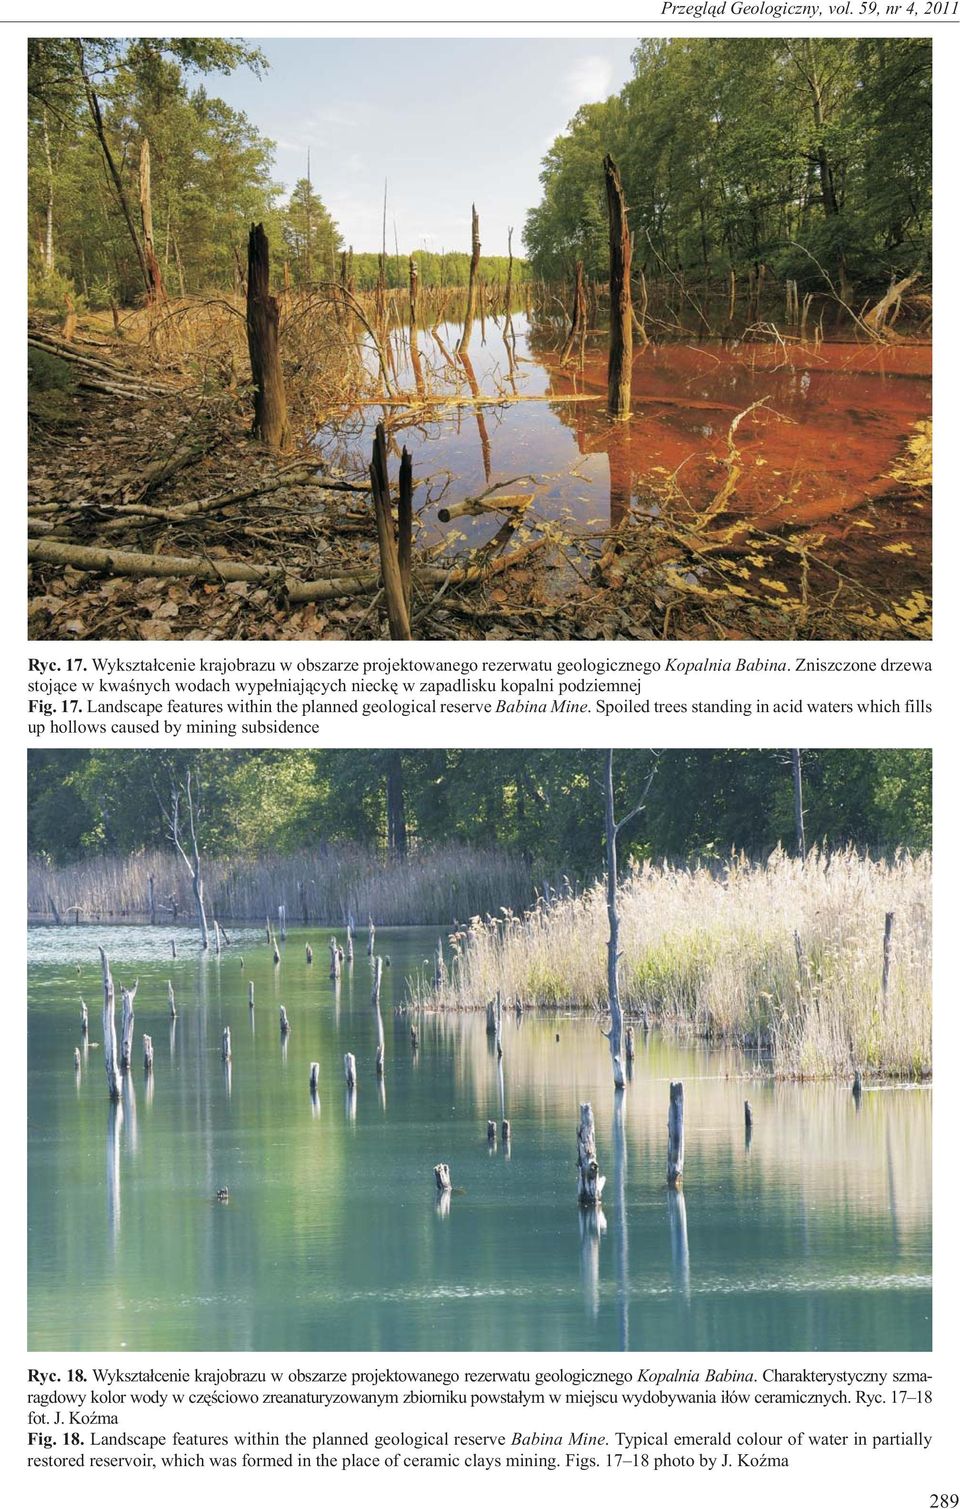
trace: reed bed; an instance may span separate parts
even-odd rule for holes
[[[753,1052],[757,1065],[785,1078],[816,1078],[849,1074],[855,1067],[874,1077],[924,1077],[931,1073],[931,856],[899,853],[892,861],[873,859],[850,850],[831,854],[815,852],[803,863],[778,850],[763,864],[735,856],[721,870],[648,863],[634,867],[619,886],[621,941],[620,986],[625,1013],[652,1025],[736,1044]],[[606,962],[607,920],[603,882],[580,894],[555,897],[521,913],[502,905],[496,918],[477,917],[452,937],[453,964],[446,987],[438,992],[425,982],[413,988],[417,1003],[425,1008],[479,1009],[499,990],[506,1001],[595,1011],[601,1020],[607,1008]],[[886,993],[883,988],[885,918],[894,913]]]
[[[340,846],[283,856],[244,859],[229,857],[208,860],[203,870],[208,917],[226,922],[262,921],[284,904],[288,921],[341,926],[352,913],[359,925],[370,917],[382,927],[419,924],[452,927],[458,919],[499,906],[507,896],[519,908],[533,892],[527,865],[511,854],[453,844],[422,850],[401,861],[359,846]],[[178,920],[189,923],[194,916],[190,880],[174,853],[159,849],[122,857],[96,856],[58,869],[32,858],[28,872],[28,910],[31,918],[83,923],[111,919],[147,920],[149,916],[149,881],[152,874],[159,921],[170,921],[175,898]]]

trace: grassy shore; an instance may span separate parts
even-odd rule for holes
[[[507,897],[517,907],[534,891],[526,864],[508,853],[451,844],[424,849],[400,861],[358,846],[339,846],[285,856],[211,859],[203,869],[208,918],[239,922],[276,918],[279,903],[285,905],[288,921],[341,925],[351,913],[360,925],[370,916],[381,926],[421,924],[449,928],[455,919],[494,909]],[[74,921],[74,907],[80,907],[80,922],[114,919],[149,920],[149,878],[153,875],[156,902],[166,904],[158,920],[170,921],[169,897],[177,897],[179,921],[190,923],[195,917],[189,878],[173,851],[163,850],[120,857],[100,856],[56,869],[35,858],[30,862],[28,880],[28,913],[31,919]]]
[[[621,995],[627,1015],[661,1027],[741,1044],[780,1077],[844,1076],[857,1067],[872,1077],[923,1077],[931,1073],[931,856],[899,855],[889,863],[852,852],[810,855],[804,864],[778,851],[763,865],[733,858],[722,870],[649,864],[632,869],[619,888],[621,923]],[[453,939],[454,963],[442,994],[421,987],[422,1005],[479,1009],[498,989],[509,1002],[519,995],[525,1003],[607,1011],[606,944],[608,929],[603,884],[519,914],[504,907],[493,921],[475,920]],[[884,927],[887,913],[894,913],[887,990],[883,991]]]

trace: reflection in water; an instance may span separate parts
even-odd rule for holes
[[[348,1122],[355,1122],[357,1106],[357,1090],[355,1085],[348,1085],[345,1091],[345,1098],[344,1102],[345,1110],[345,1116]]]
[[[484,479],[488,485],[491,480],[491,449],[489,435],[483,409],[478,402],[475,406],[475,417],[480,444]],[[480,398],[481,392],[470,357],[466,348],[461,347],[458,351],[459,359],[465,373],[471,395],[476,401]]]
[[[147,1115],[142,1083],[111,1112],[99,1060],[73,1095],[64,1050],[64,963],[80,962],[97,988],[88,935],[54,928],[31,930],[29,983],[30,1343],[38,1349],[324,1348],[332,1338],[354,1350],[761,1349],[906,1350],[930,1345],[931,1093],[921,1087],[866,1094],[856,1118],[848,1083],[751,1083],[758,1115],[749,1159],[744,1153],[744,1061],[735,1051],[650,1033],[638,1038],[629,1107],[610,1082],[608,1046],[592,1020],[525,1009],[520,1030],[509,1011],[504,1059],[490,1058],[483,1011],[420,1015],[420,1053],[396,1039],[386,1104],[360,1119],[353,1095],[332,1122],[306,1094],[312,1061],[327,1067],[330,1091],[340,1094],[339,1065],[348,1047],[372,1074],[377,1034],[366,970],[342,997],[342,1026],[333,1021],[333,988],[289,963],[318,932],[288,930],[284,996],[292,1022],[285,1070],[276,1051],[271,952],[260,937],[243,947],[269,1018],[259,1041],[245,1035],[246,986],[199,963],[185,939],[173,974],[182,1007],[175,1058],[157,1068],[155,1099]],[[696,1188],[697,1284],[691,1282],[683,1196],[668,1194],[662,1207],[664,1085],[677,1077],[697,1082],[697,1108],[686,1129]],[[589,1211],[574,1238],[570,1111],[589,1096],[600,1128],[608,1128],[606,1233]],[[148,1034],[166,1030],[169,957],[147,929],[104,926],[97,933],[124,971],[141,975],[138,1022]],[[384,973],[383,1019],[409,1034],[411,1017],[393,1017],[406,982],[435,945],[435,930],[383,931],[394,966]],[[456,1169],[457,1217],[440,1222],[427,1211],[426,1170],[440,1155]],[[224,1026],[242,1046],[236,1096],[224,1093],[220,1048]],[[114,1307],[76,1305],[76,1272],[97,1292],[112,1291]],[[488,1158],[483,1128],[500,1103],[499,1154]],[[107,1230],[119,1232],[121,1172],[123,1263],[114,1258]],[[221,1186],[232,1189],[228,1214],[212,1201]],[[510,1117],[517,1141],[512,1161],[502,1124]],[[134,1110],[139,1110],[137,1155],[128,1140]],[[459,1295],[457,1303],[436,1305],[437,1294]]]
[[[675,1286],[688,1302],[690,1297],[689,1250],[688,1243],[685,1201],[682,1189],[670,1187],[667,1191],[667,1202],[672,1262]]]
[[[132,1073],[129,1069],[123,1075],[123,1098],[126,1111],[127,1123],[127,1139],[131,1154],[135,1155],[138,1149],[138,1131],[136,1090]]]
[[[460,501],[512,476],[535,475],[539,485],[526,525],[550,518],[592,539],[625,530],[670,515],[681,535],[712,508],[734,565],[743,565],[751,528],[763,532],[774,580],[797,560],[784,544],[791,529],[810,530],[816,557],[871,586],[878,574],[896,590],[929,586],[929,512],[920,505],[908,514],[889,497],[891,469],[931,410],[930,347],[910,344],[891,349],[840,343],[673,342],[635,350],[634,415],[623,425],[611,425],[606,415],[606,361],[604,332],[593,332],[581,367],[560,365],[561,328],[553,322],[516,315],[502,324],[506,373],[499,341],[486,346],[477,338],[451,355],[460,330],[446,324],[416,335],[399,379],[402,392],[440,398],[469,396],[472,402],[417,413],[415,428],[393,409],[391,419],[411,451],[425,545],[445,534],[428,504],[425,479],[449,472],[448,501]],[[317,435],[331,468],[365,476],[377,411],[370,407],[339,428],[333,421]],[[477,545],[491,540],[503,515],[488,513],[458,520],[455,543]],[[866,530],[852,513],[882,499]],[[731,470],[730,426],[742,414],[736,433],[737,463]],[[690,564],[698,561],[698,538],[690,537]],[[439,352],[445,365],[435,370],[430,353]]]
[[[580,1265],[582,1286],[587,1313],[593,1318],[599,1313],[600,1296],[599,1263],[600,1259],[600,1240],[606,1229],[607,1223],[602,1208],[598,1206],[585,1207],[581,1205],[579,1209],[580,1241]]]
[[[120,1137],[123,1120],[123,1110],[120,1102],[110,1101],[107,1110],[106,1146],[106,1186],[108,1227],[115,1242],[119,1235],[121,1214]]]
[[[449,1189],[438,1190],[436,1196],[435,1207],[436,1213],[439,1219],[444,1220],[449,1216],[451,1207],[451,1199],[452,1191]]]
[[[626,1182],[627,1166],[627,1149],[625,1129],[625,1114],[626,1096],[623,1088],[614,1091],[613,1132],[613,1182],[616,1190],[617,1210],[617,1288],[620,1348],[624,1351],[629,1350],[629,1268]],[[628,1074],[632,1071],[632,1057],[628,1062]]]
[[[313,1119],[319,1118],[321,1111],[321,1103],[318,1089],[314,1088],[310,1090],[311,1112]]]

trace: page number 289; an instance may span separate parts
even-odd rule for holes
[[[957,1509],[960,1504],[960,1494],[956,1493],[938,1493],[934,1492],[930,1494],[929,1503],[929,1509]]]

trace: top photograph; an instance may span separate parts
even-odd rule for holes
[[[429,39],[46,37],[28,40],[28,635],[43,640],[926,640],[931,636],[932,382],[932,74],[929,38],[838,37]]]

